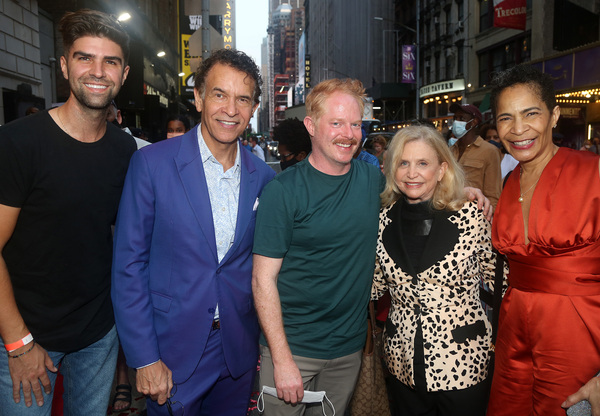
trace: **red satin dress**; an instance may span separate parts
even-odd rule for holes
[[[492,239],[494,246],[508,257],[510,269],[508,290],[502,303],[496,347],[496,362],[487,416],[566,415],[560,405],[569,395],[574,393],[600,370],[600,195],[599,158],[591,153],[560,148],[545,168],[534,192],[531,203],[528,229],[529,245],[524,242],[524,225],[520,203],[519,175],[517,170],[510,176],[499,200],[492,227]]]

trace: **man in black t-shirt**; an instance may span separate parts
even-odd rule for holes
[[[0,128],[0,297],[0,337],[8,356],[0,359],[0,414],[50,415],[53,388],[59,363],[65,379],[64,405],[71,415],[105,415],[115,368],[118,345],[110,296],[110,272],[112,256],[111,227],[114,221],[129,160],[136,147],[133,138],[106,121],[107,108],[125,81],[128,71],[128,37],[115,19],[103,13],[88,9],[64,15],[59,28],[63,36],[64,54],[60,60],[62,71],[70,86],[70,95],[66,103],[60,107],[21,119]]]

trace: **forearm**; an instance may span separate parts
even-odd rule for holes
[[[277,280],[283,259],[274,259],[254,254],[253,261],[253,273],[252,284],[255,303],[259,319],[270,350],[273,363],[274,377],[274,382],[278,397],[288,403],[296,403],[302,400],[304,394],[302,377],[299,369],[293,358],[285,333],[279,294],[277,288]]]
[[[253,262],[254,262],[252,284],[254,301],[260,325],[271,352],[274,366],[281,362],[292,360],[292,354],[286,338],[283,321],[280,299],[277,287],[277,276],[283,259],[275,259],[254,255]]]
[[[16,303],[12,286],[6,265],[4,260],[0,255],[0,335],[4,344],[12,343],[21,339],[29,333],[29,331],[19,311]]]
[[[11,281],[6,263],[2,253],[6,244],[12,236],[20,212],[20,208],[11,207],[4,205],[0,205],[0,336],[5,344],[14,342],[20,340],[29,333],[29,331],[18,309],[15,298]]]

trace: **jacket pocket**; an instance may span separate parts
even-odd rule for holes
[[[156,292],[151,292],[151,296],[152,302],[154,308],[166,313],[168,313],[170,309],[172,298]]]
[[[474,323],[456,328],[451,331],[453,339],[456,343],[464,343],[468,340],[475,340],[479,336],[484,337],[486,332],[486,328],[483,320],[479,320]]]

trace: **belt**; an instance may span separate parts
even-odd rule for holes
[[[220,328],[220,320],[216,319],[218,320],[213,320],[212,325],[212,330],[219,330]]]

